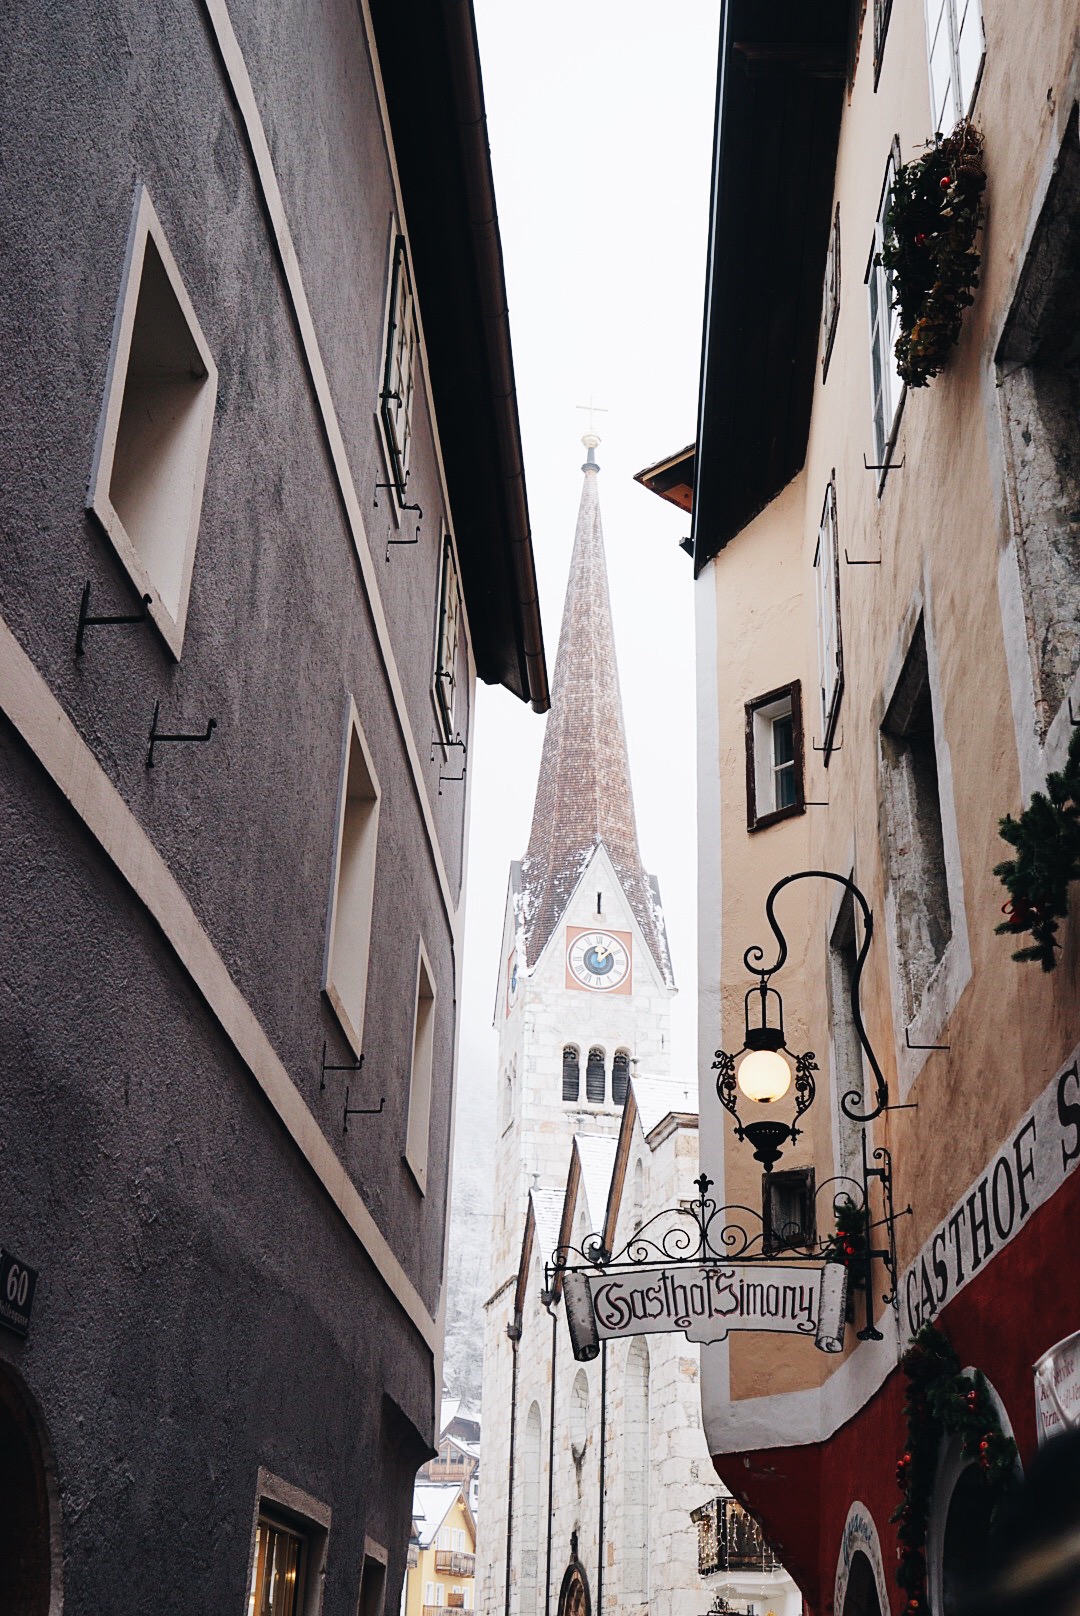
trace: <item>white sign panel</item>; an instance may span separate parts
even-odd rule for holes
[[[1080,1049],[1047,1086],[978,1178],[958,1201],[902,1277],[900,1289],[903,1322],[912,1336],[955,1296],[1003,1246],[1016,1237],[1035,1210],[1051,1198],[1080,1160]]]
[[[1080,1331],[1059,1342],[1040,1357],[1034,1366],[1037,1436],[1040,1445],[1054,1435],[1080,1424]]]
[[[822,1264],[738,1264],[676,1267],[589,1277],[588,1284],[599,1339],[671,1331],[683,1332],[690,1341],[710,1343],[724,1340],[731,1331],[746,1330],[792,1333],[812,1336],[816,1335]]]

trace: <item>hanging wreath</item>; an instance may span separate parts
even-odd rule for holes
[[[1013,960],[1038,960],[1045,972],[1056,968],[1058,922],[1068,914],[1070,882],[1080,879],[1080,728],[1072,733],[1064,770],[1048,774],[1046,792],[1035,792],[1027,808],[1016,819],[1007,814],[999,823],[1000,836],[1016,849],[1016,857],[1004,861],[993,868],[1011,895],[1002,909],[1007,918],[995,928],[997,933],[1016,935],[1030,931],[1034,942],[1013,952]]]
[[[981,258],[974,245],[983,214],[981,198],[987,180],[982,164],[983,136],[965,119],[946,137],[937,137],[921,156],[897,169],[885,215],[881,260],[893,278],[893,301],[900,314],[900,333],[895,346],[898,374],[910,386],[924,386],[945,368],[950,348],[958,341],[964,309],[972,304]]]
[[[938,1327],[928,1323],[919,1330],[900,1363],[908,1381],[904,1407],[907,1431],[905,1449],[897,1463],[896,1478],[903,1497],[890,1519],[898,1524],[898,1584],[906,1595],[906,1616],[930,1616],[927,1595],[926,1543],[929,1514],[941,1438],[946,1435],[962,1436],[963,1456],[977,1465],[996,1502],[1014,1479],[1017,1460],[1016,1443],[1004,1432],[982,1371],[964,1374],[948,1339]]]

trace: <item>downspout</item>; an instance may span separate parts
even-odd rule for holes
[[[521,1315],[515,1312],[514,1320],[505,1328],[512,1345],[512,1372],[509,1449],[507,1485],[507,1520],[505,1554],[506,1558],[504,1616],[510,1616],[511,1604],[511,1561],[513,1526],[513,1497],[515,1466],[516,1426],[516,1407],[518,1368],[518,1347],[521,1337]]]
[[[549,1419],[549,1457],[548,1461],[549,1475],[548,1503],[547,1546],[545,1601],[545,1616],[550,1616],[552,1553],[554,1454],[555,1388],[555,1380],[557,1341],[557,1314],[554,1308],[549,1308],[552,1320],[551,1381]]]
[[[596,1616],[603,1616],[603,1594],[605,1539],[604,1535],[605,1519],[606,1404],[607,1376],[607,1337],[601,1343],[601,1394],[598,1531],[598,1559]]]

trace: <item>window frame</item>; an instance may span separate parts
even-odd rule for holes
[[[216,409],[218,369],[146,186],[138,186],[128,238],[122,282],[86,502],[140,596],[149,596],[148,615],[175,661],[181,659]],[[156,574],[137,538],[128,531],[113,499],[112,488],[125,399],[132,371],[132,349],[140,294],[150,246],[156,254],[186,330],[205,372],[200,381],[199,419],[189,452],[191,462],[186,517],[181,524],[179,577],[175,608],[165,601],[160,568]]]
[[[379,780],[354,698],[349,697],[340,766],[335,843],[332,864],[322,988],[356,1057],[362,1059],[364,1026],[374,912],[381,800]],[[346,990],[343,975],[336,967],[337,958],[346,948],[345,940],[337,935],[342,911],[341,875],[349,800],[349,785],[354,745],[359,747],[360,758],[371,792],[370,823],[364,827],[368,844],[357,885],[364,918],[356,977],[359,988]]]
[[[422,1194],[426,1194],[430,1138],[431,1107],[434,1087],[434,1050],[438,994],[434,972],[422,938],[418,944],[414,999],[414,1009],[404,1159]],[[421,991],[425,981],[429,990],[426,994]],[[423,1004],[428,1005],[421,1020]]]
[[[893,0],[873,0],[874,44],[874,91],[877,92],[882,67],[885,48],[891,17]]]
[[[400,231],[394,231],[391,251],[388,306],[378,413],[387,463],[388,476],[399,508],[406,503],[412,438],[412,418],[415,395],[419,342],[416,314],[416,303],[406,238]]]
[[[823,291],[822,318],[823,340],[822,367],[822,384],[826,381],[838,327],[841,293],[841,259],[840,204],[838,199],[835,204],[829,242]]]
[[[986,53],[985,22],[981,0],[925,0],[924,8],[931,119],[932,125],[937,133],[946,133],[963,119],[970,116],[980,88]],[[961,77],[961,55],[960,36],[964,33],[972,13],[972,7],[975,11],[980,39],[980,49],[969,92],[964,100],[958,87]],[[946,95],[948,100],[948,118],[938,119],[935,104],[937,97],[934,69],[934,48],[941,37],[940,24],[944,21],[946,27],[949,73]],[[931,11],[936,5],[938,9],[937,28],[932,21]],[[957,12],[962,7],[964,15],[958,24]]]
[[[455,548],[451,532],[444,525],[441,552],[432,679],[432,696],[439,742],[444,746],[460,738],[460,728],[456,725],[460,663],[464,638],[463,597]]]
[[[844,688],[843,645],[840,588],[838,519],[835,470],[827,486],[818,532],[814,561],[816,578],[815,595],[817,614],[820,715],[822,728],[823,765],[828,766],[834,748],[836,731]],[[830,670],[826,665],[826,636],[825,623],[831,605],[834,667]],[[827,681],[830,671],[832,675],[831,689]],[[826,552],[823,565],[823,544]]]
[[[871,413],[878,473],[878,494],[882,492],[899,429],[908,390],[896,371],[895,343],[899,333],[899,312],[893,304],[891,275],[881,261],[884,233],[884,220],[895,176],[901,164],[899,137],[895,134],[886,164],[873,230],[873,239],[864,280],[868,295]],[[875,383],[875,361],[880,365],[883,380],[880,391]],[[884,377],[889,376],[887,400]]]
[[[801,681],[797,679],[788,684],[777,687],[745,703],[746,788],[747,796],[747,829],[752,833],[804,812],[805,806],[804,763],[804,738],[801,697]],[[794,802],[781,808],[770,807],[759,813],[758,792],[758,745],[757,732],[759,723],[768,722],[770,736],[773,717],[788,716],[778,712],[770,716],[765,709],[778,706],[785,700],[789,702],[793,737],[795,796]]]
[[[773,1173],[762,1173],[763,1254],[772,1255],[789,1250],[810,1249],[817,1239],[815,1198],[816,1182],[815,1169],[811,1166],[798,1168],[780,1169]],[[801,1229],[806,1239],[796,1242],[782,1242],[773,1228],[771,1191],[781,1185],[800,1185],[804,1196],[808,1217]]]
[[[322,1609],[324,1580],[332,1515],[331,1508],[261,1466],[257,1473],[245,1591],[245,1611],[252,1594],[257,1573],[258,1538],[261,1525],[287,1533],[301,1540],[302,1550],[294,1616],[318,1616]]]

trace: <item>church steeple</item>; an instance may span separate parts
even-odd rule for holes
[[[597,435],[590,432],[581,439],[587,451],[583,484],[528,849],[522,864],[523,900],[522,919],[527,961],[531,968],[554,932],[595,846],[603,842],[662,977],[671,983],[671,968],[656,887],[643,867],[639,850],[618,676],[598,494]]]

